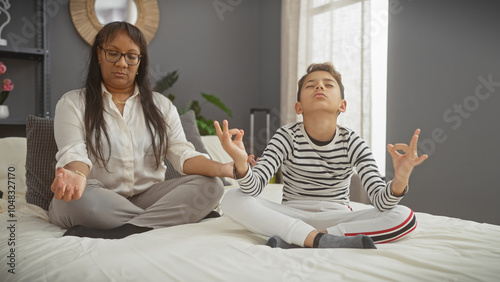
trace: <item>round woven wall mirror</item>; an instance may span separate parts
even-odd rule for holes
[[[132,23],[142,31],[148,43],[153,39],[158,28],[159,20],[159,12],[157,0],[70,0],[70,11],[72,20],[75,27],[82,38],[91,46],[96,34],[102,28],[104,24],[114,21],[126,21]]]

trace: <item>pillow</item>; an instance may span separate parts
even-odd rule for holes
[[[193,144],[197,152],[208,154],[208,152],[205,147],[202,141],[195,118],[195,114],[193,110],[189,110],[189,111],[185,113],[180,116],[181,123],[187,140]]]
[[[210,155],[205,147],[200,135],[196,121],[195,114],[193,110],[189,110],[189,111],[181,115],[180,118],[183,129],[186,136],[187,141],[191,142],[194,146],[197,151],[205,154]],[[168,160],[166,160],[167,169],[168,177],[166,173],[166,179],[170,179],[182,176],[176,171],[175,171]],[[222,176],[221,179],[225,187],[231,184],[226,181]],[[170,177],[175,176],[177,177]]]
[[[203,153],[207,153],[208,154],[206,150],[203,145],[195,119],[195,115],[193,110],[191,110],[180,116],[181,125],[182,125],[187,141],[191,142],[194,146],[196,151]],[[167,180],[176,178],[181,177],[180,173],[174,169],[172,165],[168,159],[165,159],[165,164],[167,168],[165,178]]]
[[[3,194],[3,199],[8,200],[10,195],[15,195],[15,202],[25,202],[25,197],[26,189],[25,182],[26,184],[25,176],[26,172],[25,168],[26,154],[26,138],[22,137],[7,137],[5,138],[0,138],[0,183],[2,184],[0,187]]]
[[[208,135],[206,136],[202,136],[201,139],[208,153],[214,161],[217,161],[222,163],[226,163],[231,162],[233,161],[231,157],[226,153],[221,144],[217,135]],[[225,178],[225,179],[228,184],[224,186],[234,185],[238,185],[238,183],[235,179],[231,178]]]
[[[164,163],[166,167],[165,178],[165,180],[168,180],[177,178],[182,176],[173,166],[167,158],[165,158]]]
[[[54,130],[53,119],[47,118],[42,118],[31,115],[27,117],[26,134],[27,143],[26,160],[26,184],[27,188],[26,197],[27,202],[38,206],[48,211],[49,203],[53,197],[53,193],[50,188],[54,178],[56,161],[55,156],[58,150],[54,137]]]

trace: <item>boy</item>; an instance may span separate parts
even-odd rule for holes
[[[339,114],[346,111],[346,104],[341,76],[330,63],[310,65],[306,73],[298,82],[297,102],[295,106],[296,114],[303,114],[303,121],[285,125],[279,129],[270,141],[263,154],[254,167],[247,163],[247,154],[242,143],[243,131],[236,129],[229,130],[227,121],[223,121],[223,129],[215,122],[217,133],[224,149],[234,160],[234,175],[241,187],[228,191],[222,202],[222,209],[231,219],[252,231],[261,234],[272,236],[266,244],[272,247],[289,248],[298,246],[325,248],[376,248],[374,243],[385,243],[401,238],[415,229],[416,220],[412,210],[403,206],[397,205],[408,189],[408,182],[412,169],[427,159],[427,155],[417,156],[417,142],[420,129],[416,130],[409,144],[388,144],[387,148],[392,157],[396,177],[387,184],[381,177],[372,154],[365,142],[353,131],[337,124],[337,118]],[[354,211],[349,207],[349,186],[354,167],[361,177],[361,181],[374,207],[366,210]],[[281,165],[284,182],[282,204],[273,203],[257,197]]]

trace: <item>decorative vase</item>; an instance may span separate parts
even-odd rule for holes
[[[0,105],[0,119],[5,119],[9,117],[9,110],[7,105]]]

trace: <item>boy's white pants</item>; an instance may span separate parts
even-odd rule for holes
[[[347,205],[325,201],[305,200],[295,200],[280,204],[242,193],[240,189],[231,189],[224,197],[222,203],[222,211],[233,220],[253,232],[268,236],[278,236],[289,243],[303,246],[307,236],[312,230],[322,231],[326,230],[329,234],[345,236],[354,236],[360,234],[364,234],[371,237],[377,243],[384,243],[396,240],[406,235],[416,228],[416,220],[412,210],[404,206],[397,205],[390,210],[382,212],[373,207],[368,209],[354,211]]]

